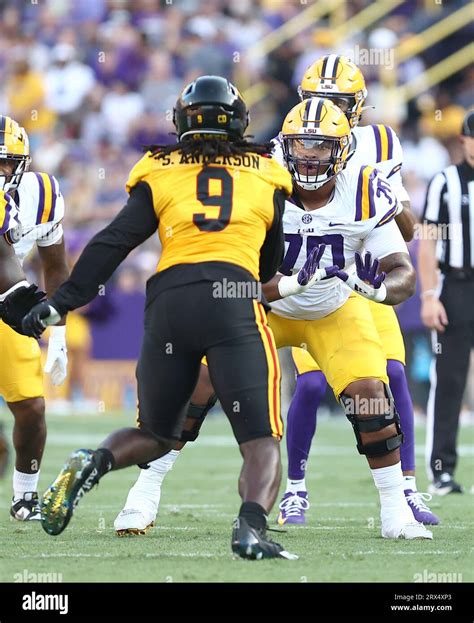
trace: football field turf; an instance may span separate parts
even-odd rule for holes
[[[459,443],[461,455],[457,478],[467,488],[464,495],[452,495],[432,500],[431,507],[442,518],[443,524],[433,528],[433,541],[387,541],[380,537],[378,497],[364,458],[357,454],[350,424],[342,417],[318,422],[318,435],[312,449],[307,478],[311,503],[307,526],[289,528],[286,534],[270,534],[290,551],[299,554],[299,561],[276,560],[255,562],[233,559],[230,550],[231,523],[239,507],[237,480],[241,459],[225,416],[219,415],[208,417],[199,440],[185,449],[165,481],[157,527],[143,537],[117,538],[114,533],[113,521],[138,473],[137,467],[107,475],[97,487],[82,500],[68,528],[58,537],[49,537],[38,524],[25,524],[9,521],[10,475],[0,483],[0,582],[14,582],[33,574],[51,574],[50,579],[59,578],[64,582],[194,582],[198,581],[229,582],[413,582],[417,577],[429,582],[430,574],[449,574],[457,581],[473,581],[472,549],[473,507],[473,427],[461,429]],[[77,447],[95,447],[113,429],[133,425],[133,415],[48,417],[49,435],[40,481],[40,493],[57,474],[68,454]],[[417,436],[418,483],[420,490],[426,490],[422,451],[425,430],[418,428]],[[1,417],[11,431],[11,417],[5,412]],[[283,459],[286,464],[286,450],[283,445]]]

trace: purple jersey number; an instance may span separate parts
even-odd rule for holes
[[[345,266],[344,251],[344,237],[340,234],[330,234],[319,236],[307,236],[307,257],[316,245],[324,244],[331,247],[333,265],[338,265],[342,270]],[[303,237],[299,234],[291,234],[285,233],[285,240],[289,245],[282,264],[279,269],[280,274],[291,275],[295,264],[298,258],[303,242]]]
[[[389,204],[392,205],[394,199],[393,198],[392,190],[389,184],[378,177],[377,178],[377,186],[376,195],[378,198],[382,194],[385,196]]]

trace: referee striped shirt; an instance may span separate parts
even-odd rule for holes
[[[438,174],[431,180],[427,192],[423,216],[423,222],[438,226],[437,245],[437,258],[442,272],[446,272],[450,268],[470,271],[474,269],[474,169],[465,161],[458,165],[451,165]]]

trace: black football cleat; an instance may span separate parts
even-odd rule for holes
[[[38,495],[36,492],[29,492],[24,494],[22,498],[18,500],[12,500],[12,505],[10,510],[10,514],[13,519],[20,521],[39,521],[41,517]]]
[[[461,485],[454,481],[452,475],[448,473],[443,473],[435,479],[434,483],[431,484],[428,489],[429,493],[433,495],[443,496],[452,493],[462,493],[465,491]]]
[[[46,491],[43,496],[41,507],[41,521],[43,529],[50,535],[59,535],[67,526],[80,499],[98,483],[99,473],[95,459],[95,452],[90,450],[78,449],[71,455],[58,476]]]
[[[282,558],[290,560],[294,560],[299,559],[297,555],[289,553],[279,544],[267,538],[266,533],[266,529],[258,529],[251,527],[244,518],[238,517],[234,523],[231,546],[233,553],[244,559],[253,560],[258,560],[272,558]]]

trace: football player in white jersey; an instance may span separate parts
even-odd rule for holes
[[[43,294],[37,290],[36,286],[29,286],[19,261],[7,237],[9,231],[16,228],[19,224],[17,207],[11,197],[0,190],[0,320],[6,313],[12,325],[19,328],[19,322],[26,311],[34,300],[38,301],[42,300]],[[0,425],[0,478],[4,477],[9,461],[9,445],[2,425]]]
[[[386,538],[432,538],[432,533],[415,520],[404,494],[400,455],[402,436],[398,417],[389,388],[384,349],[373,320],[369,300],[391,306],[401,303],[414,293],[416,277],[405,243],[394,219],[399,209],[399,203],[388,182],[376,168],[366,165],[344,169],[350,149],[350,128],[346,116],[327,99],[311,98],[300,103],[288,113],[280,134],[284,159],[295,183],[292,201],[287,201],[284,214],[284,228],[287,247],[280,273],[262,288],[273,306],[267,317],[278,347],[299,346],[307,350],[320,366],[353,427],[359,452],[366,455],[381,501],[382,536]],[[316,247],[323,248],[320,265],[323,269],[335,264],[341,268],[337,276],[318,282],[301,295],[296,277],[308,255]]]
[[[302,100],[312,96],[328,98],[346,114],[351,130],[352,143],[347,168],[358,170],[364,163],[375,167],[387,178],[398,201],[398,207],[395,219],[405,240],[409,242],[413,237],[416,220],[410,208],[409,196],[403,185],[401,174],[403,155],[401,144],[393,128],[385,125],[372,125],[361,127],[359,123],[367,95],[367,91],[363,74],[355,64],[344,56],[332,54],[320,58],[306,70],[298,91]],[[305,476],[312,439],[316,430],[317,410],[325,394],[327,382],[319,366],[306,350],[293,348],[292,355],[296,372],[296,389],[288,412],[286,441],[288,454],[288,474],[286,490],[281,500],[278,524],[305,524],[305,512],[309,507]],[[387,362],[387,373],[404,434],[404,442],[401,448],[401,460],[404,477],[404,491],[415,518],[428,525],[437,525],[439,520],[426,504],[431,496],[418,492],[415,477],[414,413],[405,372],[405,352],[403,339],[395,312],[392,307],[371,302],[371,312],[385,351]],[[279,140],[275,139],[274,157],[283,162],[283,154]]]
[[[55,178],[45,173],[28,172],[30,161],[28,134],[9,116],[0,116],[0,189],[18,205],[19,222],[5,233],[5,239],[13,248],[20,264],[36,245],[42,264],[46,291],[51,295],[69,275],[65,254],[62,221],[64,214],[64,201]],[[41,461],[46,439],[45,406],[40,349],[37,340],[19,334],[0,320],[0,344],[2,355],[0,362],[0,392],[14,417],[13,440],[16,457],[13,479],[13,493],[11,516],[20,521],[40,520],[37,490]],[[45,371],[50,374],[53,384],[58,385],[64,382],[67,374],[67,354],[64,321],[61,326],[51,327]]]

